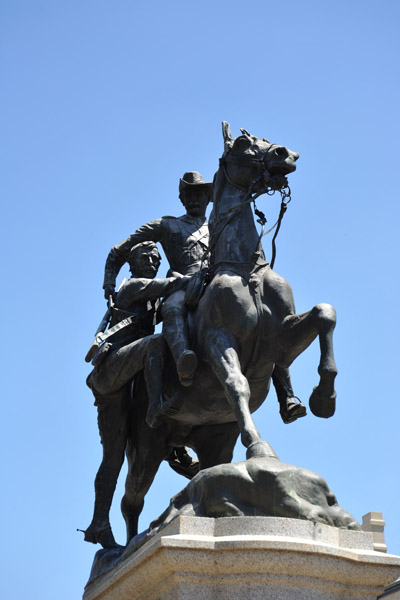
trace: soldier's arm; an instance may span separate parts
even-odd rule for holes
[[[150,300],[157,299],[181,289],[186,285],[190,278],[189,276],[183,276],[181,277],[173,277],[162,279],[151,279],[133,278],[126,282],[118,294],[117,300],[119,308],[126,308],[132,303]]]
[[[106,290],[110,288],[115,288],[116,278],[121,268],[128,258],[131,248],[137,244],[144,241],[152,241],[157,242],[162,241],[164,233],[163,223],[163,219],[159,219],[148,222],[136,230],[136,231],[123,241],[112,247],[108,255],[105,266],[105,271],[103,287]]]

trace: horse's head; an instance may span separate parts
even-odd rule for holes
[[[280,189],[287,184],[286,175],[294,171],[299,154],[294,152],[283,146],[272,144],[265,138],[259,138],[250,134],[242,128],[242,135],[232,139],[229,123],[223,121],[222,125],[225,150],[220,162],[227,178],[235,187],[256,192],[265,189]]]

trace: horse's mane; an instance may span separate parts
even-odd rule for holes
[[[221,191],[226,179],[225,176],[222,171],[221,166],[215,173],[213,179],[212,196],[212,200],[214,204],[214,209],[216,205],[215,203],[218,202],[221,196]]]

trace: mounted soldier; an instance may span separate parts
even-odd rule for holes
[[[212,183],[206,182],[199,172],[185,172],[179,183],[179,197],[187,213],[179,217],[166,216],[149,222],[140,227],[126,239],[112,248],[106,260],[104,286],[106,300],[114,294],[116,278],[122,266],[127,261],[131,247],[143,241],[160,242],[168,260],[170,268],[168,274],[190,276],[199,271],[203,257],[208,247],[209,232],[205,212],[211,197]],[[163,334],[167,342],[176,365],[180,383],[187,387],[191,385],[197,365],[197,356],[190,347],[186,318],[185,292],[181,289],[169,295],[162,305]]]

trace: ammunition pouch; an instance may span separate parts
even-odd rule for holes
[[[108,353],[111,349],[112,345],[110,342],[104,342],[97,351],[94,355],[93,360],[92,358],[91,364],[96,367],[100,365],[106,357]]]

